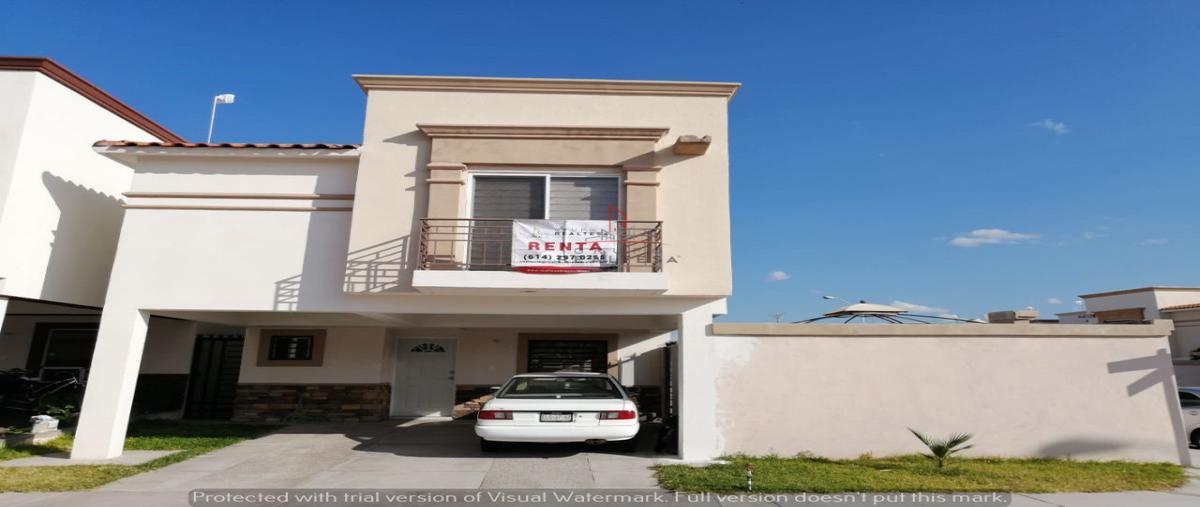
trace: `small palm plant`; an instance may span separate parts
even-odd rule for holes
[[[954,434],[945,439],[936,439],[928,437],[917,431],[909,428],[909,431],[925,445],[930,450],[930,454],[925,454],[925,456],[935,461],[937,468],[943,468],[947,460],[953,455],[959,452],[972,448],[974,445],[963,445],[971,439],[973,435],[968,433],[962,433]]]

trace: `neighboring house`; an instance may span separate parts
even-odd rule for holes
[[[1058,313],[1056,315],[1060,324],[1092,324],[1096,323],[1094,317],[1086,311],[1078,311]]]
[[[1139,323],[1162,319],[1173,320],[1174,328],[1170,338],[1170,353],[1175,363],[1175,369],[1180,385],[1195,386],[1200,384],[1200,360],[1193,359],[1191,355],[1193,351],[1200,353],[1200,287],[1184,287],[1154,286],[1082,295],[1080,297],[1085,303],[1086,317],[1096,323]]]
[[[180,142],[180,137],[48,58],[0,57],[0,369],[25,369],[30,376],[49,379],[72,374],[86,379],[123,216],[122,193],[128,190],[134,172],[122,164],[95,153],[90,145],[98,138],[117,137],[143,141]],[[140,396],[141,408],[152,411],[177,409],[171,400],[180,399],[187,380],[191,346],[189,335],[179,333],[179,323],[156,318],[138,388],[152,397]]]

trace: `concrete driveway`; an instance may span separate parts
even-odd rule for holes
[[[656,456],[648,452],[652,448],[653,430],[644,432],[640,454],[627,455],[581,445],[520,446],[499,454],[481,454],[469,421],[412,421],[371,424],[295,426],[262,438],[246,442],[158,470],[124,479],[93,490],[69,493],[0,493],[0,506],[51,507],[62,505],[86,505],[90,507],[187,506],[187,492],[194,489],[277,488],[456,489],[582,489],[599,488],[630,492],[656,487],[649,465],[672,461],[674,456]],[[1193,482],[1172,492],[1077,493],[1069,494],[1018,494],[1012,496],[1012,506],[1124,507],[1128,505],[1174,507],[1195,506],[1200,498],[1200,470],[1192,470]],[[712,500],[684,502],[697,505],[734,505],[746,502]],[[1192,450],[1193,461],[1200,467],[1200,451]],[[865,502],[835,505],[872,505]]]
[[[657,487],[650,467],[660,458],[651,454],[653,431],[644,429],[642,451],[634,455],[583,445],[519,445],[500,453],[482,454],[470,421],[414,420],[377,423],[299,425],[258,439],[242,443],[171,466],[102,486],[99,491],[152,492],[183,492],[200,488],[616,488],[624,489]]]

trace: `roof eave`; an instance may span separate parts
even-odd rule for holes
[[[93,150],[97,153],[132,167],[139,157],[250,158],[334,158],[338,159],[355,158],[359,157],[359,149],[355,148],[334,149],[264,148],[193,147],[131,146],[94,145]]]
[[[731,99],[740,87],[741,83],[725,82],[670,81],[583,79],[537,78],[511,78],[487,77],[391,75],[356,74],[352,77],[364,92],[372,90],[397,90],[475,92],[587,94],[617,95],[710,96]]]

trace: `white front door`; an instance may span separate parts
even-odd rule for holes
[[[402,339],[398,340],[395,376],[393,387],[391,411],[391,416],[449,416],[452,412],[455,394],[455,339]]]

